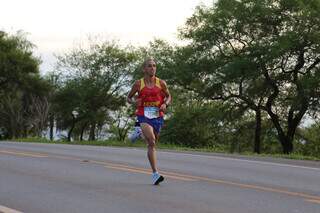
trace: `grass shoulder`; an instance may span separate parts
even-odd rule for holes
[[[160,143],[156,145],[158,149],[167,150],[186,152],[199,152],[212,153],[231,154],[245,156],[250,157],[268,157],[273,158],[290,159],[297,160],[316,161],[320,161],[320,158],[311,156],[307,156],[297,153],[287,154],[289,155],[281,154],[258,154],[250,152],[238,153],[231,153],[221,147],[194,148],[183,146],[171,144],[166,144]],[[140,140],[134,143],[127,140],[123,141],[112,140],[94,141],[72,141],[60,140],[52,141],[45,138],[37,138],[33,137],[31,138],[22,138],[10,140],[16,142],[28,142],[37,143],[58,144],[81,145],[103,146],[126,147],[136,147],[145,148],[146,146],[144,142]]]

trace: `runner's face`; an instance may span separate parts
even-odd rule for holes
[[[156,63],[153,61],[151,60],[147,62],[145,67],[144,68],[144,73],[151,77],[154,76],[155,76],[156,70]]]

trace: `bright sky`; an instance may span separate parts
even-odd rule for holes
[[[60,53],[71,48],[81,41],[84,41],[90,35],[119,40],[122,44],[144,45],[156,38],[160,38],[175,42],[178,27],[183,26],[186,19],[192,15],[196,6],[200,4],[211,5],[214,0],[27,0],[1,0],[0,25],[0,29],[10,33],[14,33],[19,30],[29,33],[28,39],[37,46],[36,52],[42,59],[41,72],[49,71],[54,63],[53,53]]]

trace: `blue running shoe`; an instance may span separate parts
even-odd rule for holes
[[[157,185],[164,180],[164,177],[157,172],[155,173],[153,173],[152,176],[152,181],[153,185]]]

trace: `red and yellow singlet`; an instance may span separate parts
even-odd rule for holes
[[[165,96],[160,83],[160,79],[156,77],[155,80],[155,85],[151,88],[150,88],[145,85],[144,78],[140,79],[140,88],[138,93],[138,97],[141,101],[140,107],[139,105],[136,112],[136,115],[143,116],[152,119],[152,118],[163,117],[164,113],[164,112],[159,110],[160,106],[164,103],[164,100]]]

